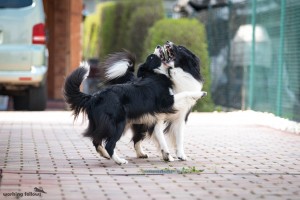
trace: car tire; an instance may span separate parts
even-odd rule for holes
[[[13,104],[14,110],[18,110],[16,111],[23,110],[28,110],[28,97],[27,93],[24,95],[13,96]]]
[[[47,95],[47,88],[45,84],[44,84],[37,87],[30,87],[26,93],[25,95],[19,96],[14,96],[13,100],[14,102],[14,109],[17,110],[21,110],[38,111],[42,111],[46,109]]]

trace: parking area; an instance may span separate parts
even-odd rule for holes
[[[17,112],[0,112],[0,199],[117,199],[205,199],[299,199],[300,193],[300,136],[297,127],[290,134],[290,129],[281,130],[275,129],[281,121],[274,117],[249,111],[245,112],[217,113],[192,113],[186,127],[185,144],[185,150],[189,161],[164,162],[153,144],[148,139],[144,143],[144,148],[150,157],[146,159],[136,159],[129,132],[120,140],[117,146],[118,154],[130,162],[126,165],[118,166],[111,160],[104,159],[99,156],[88,138],[83,138],[81,134],[86,126],[87,122],[81,119],[73,122],[72,113],[67,111]]]

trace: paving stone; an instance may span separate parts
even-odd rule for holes
[[[86,122],[73,122],[70,112],[52,111],[45,112],[0,112],[0,168],[2,172],[0,180],[0,199],[15,199],[15,196],[4,197],[5,194],[23,194],[22,199],[134,199],[142,200],[165,199],[265,199],[299,199],[300,183],[300,136],[286,132],[262,126],[262,122],[256,123],[254,118],[248,121],[249,116],[243,112],[233,113],[192,113],[186,128],[185,143],[185,150],[189,161],[176,161],[169,163],[162,161],[161,156],[151,141],[144,141],[144,149],[150,157],[146,159],[136,159],[134,150],[129,132],[118,142],[117,149],[119,155],[127,159],[130,163],[121,166],[117,165],[111,160],[101,158],[95,150],[90,140],[85,138],[81,134],[86,126]],[[35,192],[35,188],[44,190],[40,197],[25,196],[25,192]],[[173,149],[172,154],[175,158],[175,153]],[[193,168],[199,172],[192,171]],[[252,112],[251,116],[256,117]]]

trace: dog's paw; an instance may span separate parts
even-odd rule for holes
[[[187,156],[185,154],[183,150],[177,150],[176,152],[177,158],[181,161],[186,161],[187,160]]]
[[[120,165],[124,164],[128,164],[128,161],[125,159],[120,158],[118,162],[116,160],[116,163]]]
[[[162,152],[163,160],[167,162],[173,162],[174,160],[174,158],[169,154],[171,153],[165,152],[163,149]]]
[[[148,158],[148,156],[143,150],[141,144],[141,142],[139,142],[135,144],[134,147],[136,152],[137,158],[144,158],[142,159]]]
[[[148,155],[146,154],[141,154],[137,155],[137,158],[141,158],[144,159],[148,158]]]
[[[107,159],[110,159],[110,157],[108,153],[105,148],[100,145],[98,145],[97,150],[98,153],[103,157]]]
[[[199,92],[197,92],[192,95],[192,98],[195,100],[201,99],[203,97],[207,95],[207,92],[203,91]]]
[[[177,155],[178,159],[181,161],[186,161],[187,160],[187,156],[184,154],[180,155]]]
[[[119,165],[128,164],[128,161],[125,159],[120,158],[114,161]]]
[[[125,164],[129,163],[128,162],[126,159],[120,158],[115,152],[112,156],[112,158],[116,163],[120,165]]]

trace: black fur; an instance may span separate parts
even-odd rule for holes
[[[173,106],[174,101],[173,97],[169,92],[169,88],[172,88],[172,83],[166,75],[155,73],[153,70],[159,67],[161,64],[160,58],[153,54],[151,54],[147,59],[145,63],[140,66],[140,73],[142,78],[124,84],[120,84],[108,86],[104,89],[99,91],[92,95],[88,95],[80,92],[79,86],[83,80],[87,70],[81,67],[75,70],[66,80],[64,88],[64,94],[66,101],[70,106],[76,119],[81,111],[86,114],[89,120],[89,124],[84,134],[86,136],[91,138],[95,146],[101,145],[103,140],[106,142],[105,149],[111,157],[114,153],[114,150],[116,143],[120,138],[125,129],[127,123],[138,119],[142,116],[146,114],[154,115],[158,113],[174,113]],[[141,128],[150,130],[155,125],[151,124],[144,124]],[[143,138],[143,136],[137,136],[136,139],[138,140]]]
[[[70,109],[73,110],[74,118],[76,119],[80,113],[85,111],[87,105],[91,98],[91,95],[85,94],[81,92],[80,91],[80,86],[85,77],[88,72],[88,69],[82,67],[77,69],[72,73],[72,74],[67,77],[65,82],[64,89],[64,93],[65,101],[70,105]]]
[[[197,80],[201,82],[203,81],[203,79],[200,72],[200,59],[189,50],[185,47],[180,45],[176,46],[177,45],[173,45],[173,49],[175,56],[175,67],[179,67],[183,69],[184,71],[189,73],[190,74]]]

